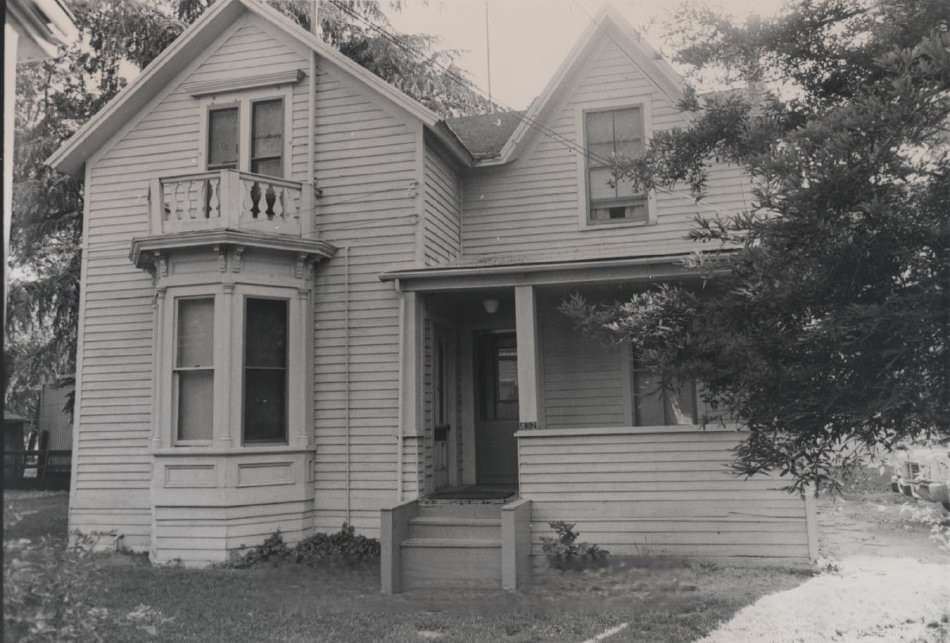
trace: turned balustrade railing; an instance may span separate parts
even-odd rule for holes
[[[214,171],[156,179],[151,182],[149,190],[149,204],[152,234],[167,234],[191,231],[230,228],[299,236],[307,234],[311,228],[313,188],[312,184],[230,170]]]

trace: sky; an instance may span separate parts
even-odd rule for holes
[[[491,87],[493,98],[505,107],[522,110],[537,96],[601,7],[605,0],[402,0],[402,11],[386,11],[395,30],[402,32],[423,32],[438,36],[440,47],[465,50],[457,63],[469,72],[471,79],[486,92],[489,88],[486,49],[486,4],[488,8],[491,64]],[[641,30],[656,48],[663,50],[665,43],[660,41],[661,24],[679,0],[611,0],[611,4],[634,26]],[[723,9],[742,22],[753,13],[763,17],[775,15],[784,0],[721,0],[708,5]]]

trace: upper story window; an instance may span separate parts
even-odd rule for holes
[[[239,161],[239,107],[229,107],[209,110],[208,115],[209,122],[208,127],[209,132],[207,169],[238,169]]]
[[[205,165],[208,170],[230,169],[283,178],[287,169],[288,97],[263,94],[225,97],[206,103],[206,116]]]
[[[252,104],[251,130],[252,134],[251,151],[251,172],[271,176],[283,176],[284,120],[284,108],[282,99],[258,101]]]
[[[647,196],[634,190],[631,182],[614,180],[610,164],[615,158],[634,157],[642,153],[645,143],[645,130],[643,109],[639,107],[629,107],[620,109],[584,112],[584,122],[587,157],[587,222],[594,225],[631,222],[644,223],[649,222],[649,206]]]

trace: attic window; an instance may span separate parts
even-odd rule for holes
[[[594,225],[628,222],[646,223],[649,219],[648,202],[645,194],[636,192],[630,181],[618,181],[614,179],[611,164],[615,159],[636,157],[643,152],[645,139],[643,114],[640,106],[614,110],[585,112],[584,119],[587,160],[588,222]]]

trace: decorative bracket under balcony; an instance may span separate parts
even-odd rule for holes
[[[130,258],[135,267],[151,272],[156,278],[167,277],[168,255],[173,252],[206,248],[218,254],[220,271],[227,271],[229,260],[231,272],[240,272],[242,254],[247,249],[252,249],[283,253],[294,258],[296,279],[302,278],[305,266],[333,257],[337,248],[326,241],[294,238],[289,236],[227,229],[220,230],[194,231],[137,238],[132,239]]]

